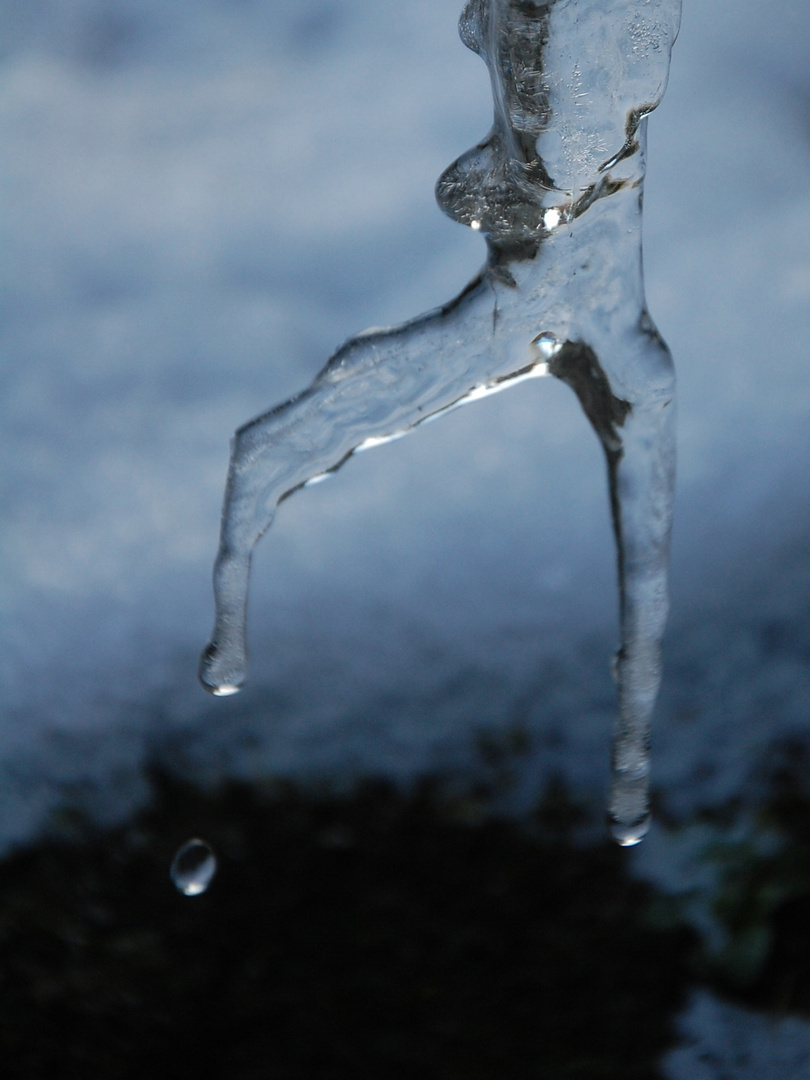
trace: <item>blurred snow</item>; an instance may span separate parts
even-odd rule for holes
[[[67,796],[113,818],[144,794],[139,770],[150,756],[197,775],[414,773],[468,762],[475,732],[525,724],[534,736],[524,792],[555,771],[602,804],[614,700],[608,665],[615,638],[614,564],[601,452],[568,388],[543,380],[487,400],[353,462],[333,480],[288,502],[254,562],[251,684],[237,699],[210,701],[196,685],[196,659],[212,621],[210,582],[230,434],[236,426],[304,386],[348,334],[415,315],[455,295],[484,260],[483,240],[441,217],[432,190],[440,171],[488,130],[492,105],[485,67],[456,38],[460,0],[381,5],[365,0],[70,0],[0,0],[0,195],[3,503],[0,678],[0,848],[34,833]],[[654,737],[655,780],[674,813],[739,792],[769,739],[805,730],[809,676],[810,522],[804,477],[809,442],[810,218],[810,11],[805,0],[783,0],[778,11],[753,1],[687,0],[668,95],[651,121],[645,251],[650,309],[674,352],[680,380],[680,473],[667,678]]]
[[[719,1077],[728,1077],[737,1080],[803,1080],[810,1072],[810,1024],[799,1018],[768,1018],[722,1002],[705,992],[697,992],[677,1024],[684,1043],[668,1054],[662,1063],[664,1076],[669,1080],[715,1080]]]

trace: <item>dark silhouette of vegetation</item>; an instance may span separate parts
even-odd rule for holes
[[[719,884],[714,905],[715,915],[727,933],[728,944],[721,954],[705,966],[707,975],[726,996],[776,1015],[791,1013],[810,1015],[810,753],[805,742],[789,741],[773,746],[761,764],[759,782],[765,793],[759,812],[756,831],[771,837],[769,846],[745,841],[718,845],[707,856],[720,869]]]
[[[607,842],[587,847],[568,842],[573,813],[561,792],[552,793],[531,821],[522,825],[489,818],[469,825],[429,782],[407,796],[384,784],[369,783],[347,797],[316,796],[292,788],[230,785],[212,795],[157,775],[151,808],[126,827],[108,833],[77,825],[74,840],[47,841],[0,864],[0,1056],[5,1077],[151,1078],[168,1076],[334,1080],[360,1076],[478,1080],[541,1077],[545,1080],[655,1080],[657,1059],[672,1042],[671,1021],[683,1003],[693,939],[687,930],[653,928],[645,919],[650,889],[626,876],[626,853]],[[185,899],[169,883],[168,869],[178,844],[199,834],[217,850],[220,870],[205,895]]]

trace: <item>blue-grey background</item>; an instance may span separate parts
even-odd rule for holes
[[[0,587],[0,851],[40,832],[67,801],[113,821],[146,794],[141,770],[150,757],[197,779],[261,775],[326,776],[339,783],[370,772],[405,778],[430,770],[474,768],[477,736],[523,726],[532,736],[516,798],[537,792],[550,772],[561,772],[580,798],[603,804],[614,701],[608,662],[615,643],[614,559],[600,449],[569,389],[550,380],[521,385],[352,462],[337,478],[286,503],[255,559],[251,607],[252,681],[239,698],[211,701],[195,682],[196,657],[211,627],[210,581],[230,435],[236,426],[305,385],[345,336],[415,315],[457,293],[484,259],[483,239],[443,218],[432,199],[438,173],[489,129],[491,105],[486,68],[456,38],[460,0],[194,0],[3,0],[0,4],[0,249],[2,261],[2,583]],[[807,486],[810,306],[810,11],[805,0],[687,0],[668,95],[650,123],[645,245],[649,306],[675,355],[680,381],[680,459],[667,677],[655,726],[655,784],[675,815],[749,791],[748,776],[773,738],[807,734],[810,562]]]

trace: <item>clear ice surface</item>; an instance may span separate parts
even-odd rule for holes
[[[205,892],[210,884],[217,870],[217,860],[212,848],[203,840],[195,838],[182,845],[173,859],[170,870],[170,876],[173,883],[180,892],[187,896],[196,896]]]
[[[436,198],[444,213],[484,235],[489,253],[483,269],[452,302],[397,327],[366,330],[341,346],[307,389],[240,428],[234,436],[214,578],[217,622],[200,661],[200,681],[214,695],[234,694],[246,677],[246,616],[251,552],[272,523],[278,505],[295,491],[329,477],[354,454],[395,439],[457,407],[536,376],[552,375],[571,386],[605,451],[617,552],[620,601],[620,645],[614,666],[620,704],[613,742],[609,819],[612,835],[622,846],[637,844],[649,827],[649,749],[651,716],[661,679],[661,642],[668,609],[667,575],[675,464],[675,387],[672,360],[647,311],[643,287],[641,216],[647,115],[662,101],[682,0],[469,0],[460,18],[460,38],[489,66],[494,102],[494,125],[486,137],[449,167],[437,181]]]

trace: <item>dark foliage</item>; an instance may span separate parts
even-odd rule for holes
[[[708,973],[721,991],[742,1003],[780,1016],[790,1013],[810,1015],[810,753],[805,741],[788,741],[774,745],[761,766],[761,780],[764,790],[760,824],[781,840],[772,852],[727,859],[717,912],[729,935],[732,962],[735,948],[745,955],[747,940],[752,938],[760,945],[755,954],[756,962],[747,965],[723,964]]]
[[[684,931],[652,929],[644,920],[649,891],[624,873],[625,853],[608,845],[579,849],[565,841],[564,809],[547,807],[527,829],[493,819],[471,825],[458,822],[428,785],[408,798],[383,785],[368,785],[349,798],[315,798],[292,789],[263,792],[239,785],[208,796],[156,776],[153,808],[125,829],[37,846],[0,866],[0,1057],[5,1077],[151,1078],[168,1076],[332,1080],[361,1076],[463,1080],[506,1078],[654,1080],[655,1062],[671,1042],[671,1019],[682,1003],[691,938]],[[198,834],[217,850],[220,869],[206,895],[186,899],[169,884],[168,868],[177,845]]]

